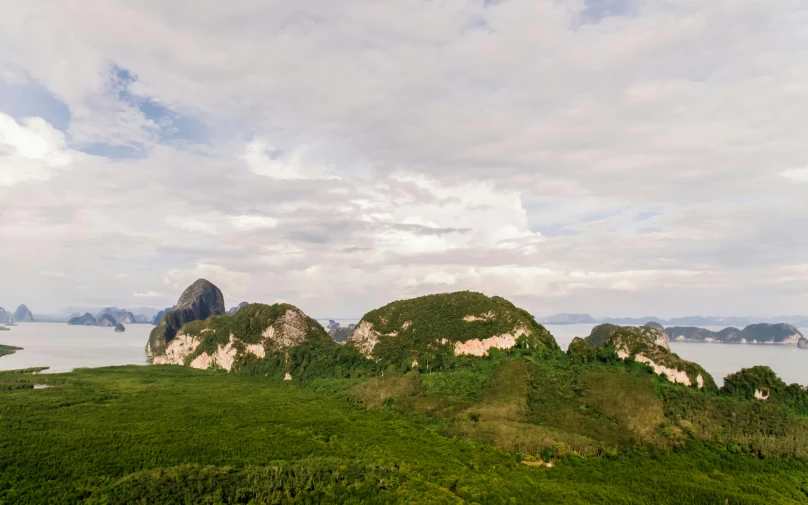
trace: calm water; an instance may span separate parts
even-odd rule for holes
[[[122,333],[115,333],[112,327],[97,327],[71,326],[64,323],[20,323],[9,331],[0,331],[0,344],[13,345],[24,349],[0,358],[0,370],[9,370],[43,366],[51,367],[47,372],[64,372],[80,367],[94,367],[131,364],[142,365],[146,364],[145,348],[152,325],[148,324],[136,324],[126,325],[126,331]]]
[[[125,333],[115,333],[112,328],[73,326],[57,323],[20,323],[9,331],[0,332],[0,344],[12,345],[25,348],[13,354],[0,358],[0,371],[40,366],[50,366],[50,372],[64,372],[80,367],[96,367],[131,364],[146,365],[145,347],[152,324],[128,325]],[[700,363],[720,384],[725,376],[747,366],[768,365],[787,383],[808,384],[808,350],[799,350],[789,347],[754,345],[738,345],[671,342],[671,349],[683,358]],[[566,349],[575,336],[586,337],[595,325],[585,324],[581,325],[547,325],[548,329],[554,336],[562,349]],[[344,326],[357,320],[337,320]],[[808,328],[802,328],[803,335],[808,335]],[[326,325],[328,320],[317,320]]]
[[[699,363],[711,374],[720,386],[723,382],[723,378],[741,369],[759,365],[769,366],[787,383],[797,383],[808,386],[808,350],[785,346],[747,345],[671,342],[671,350],[685,359]],[[547,325],[546,327],[553,335],[561,348],[566,350],[574,337],[587,337],[595,325],[591,324],[581,324],[577,325]],[[808,335],[808,328],[799,328],[803,335]],[[705,327],[716,332],[723,327]]]

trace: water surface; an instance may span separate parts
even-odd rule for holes
[[[24,349],[0,358],[0,370],[10,370],[46,366],[51,368],[47,372],[65,372],[80,367],[95,367],[132,364],[139,365],[146,365],[145,347],[150,332],[153,326],[149,324],[134,324],[126,325],[126,332],[116,333],[112,327],[72,326],[62,323],[19,323],[8,331],[0,332],[0,344],[13,345]]]

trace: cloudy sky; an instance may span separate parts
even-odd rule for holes
[[[571,311],[605,315],[772,315],[808,312],[808,3],[804,0],[536,0],[328,1],[0,0],[0,306],[27,303],[35,313],[56,313],[68,305],[168,306],[195,279],[203,276],[221,287],[227,302],[288,300],[314,317],[353,317],[395,299],[466,288],[504,296],[537,314]]]

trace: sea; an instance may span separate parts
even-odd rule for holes
[[[0,344],[11,345],[24,348],[13,354],[0,357],[0,370],[13,370],[34,367],[49,367],[46,372],[66,372],[76,368],[124,365],[146,365],[145,346],[153,326],[149,324],[129,324],[124,333],[115,333],[111,327],[70,326],[64,323],[19,323],[8,331],[0,331]],[[787,383],[808,384],[808,350],[784,346],[764,345],[700,343],[688,343],[671,341],[671,350],[683,358],[701,364],[721,385],[724,377],[741,369],[759,365],[769,366]],[[565,350],[575,336],[586,337],[595,325],[591,324],[551,325],[546,326],[561,347]],[[358,322],[354,319],[335,319],[343,326]],[[800,328],[801,333],[808,336],[808,328]],[[328,324],[328,319],[318,320],[324,326]],[[723,329],[719,327],[705,327],[714,331]]]

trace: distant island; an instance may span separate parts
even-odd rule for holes
[[[769,318],[706,316],[689,316],[666,319],[652,316],[638,317],[617,317],[595,318],[588,314],[573,314],[561,313],[537,319],[539,323],[550,325],[583,324],[609,324],[641,326],[648,322],[655,322],[667,327],[677,326],[684,327],[701,327],[705,326],[726,327],[737,327],[741,328],[755,324],[789,324],[796,327],[808,327],[808,316],[784,316]]]
[[[0,323],[23,322],[35,322],[32,314],[25,304],[21,304],[13,313],[7,312],[4,308],[0,307]]]
[[[798,329],[791,325],[782,323],[778,324],[762,324],[750,325],[741,330],[732,326],[719,331],[712,331],[697,327],[669,327],[664,330],[671,340],[682,342],[726,343],[741,344],[758,344],[796,346],[800,348],[808,348],[808,341]]]
[[[67,324],[71,325],[96,326],[97,324],[96,318],[90,313],[86,313],[82,316],[73,317],[69,320]]]

